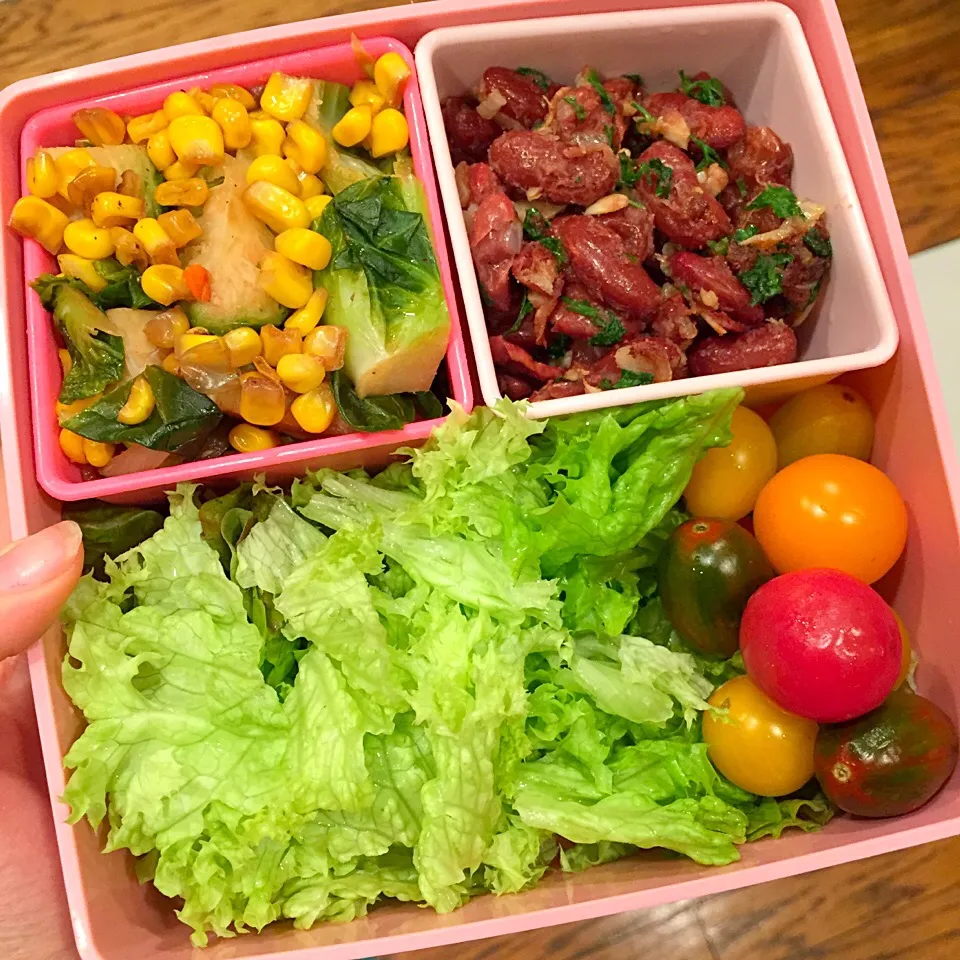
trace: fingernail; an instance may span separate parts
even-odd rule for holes
[[[75,560],[82,543],[82,532],[74,521],[63,521],[31,536],[16,542],[0,555],[0,590],[8,590],[33,587],[52,579],[69,567]]]

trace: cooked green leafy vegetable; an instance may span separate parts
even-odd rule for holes
[[[783,269],[793,261],[793,255],[778,252],[770,254],[761,254],[751,268],[739,275],[739,279],[751,294],[751,305],[757,305],[768,300],[782,292]]]
[[[344,327],[348,332],[344,367],[360,398],[429,389],[447,346],[450,319],[432,245],[422,185],[407,168],[397,176],[363,180],[341,191],[327,206],[319,222],[319,230],[331,243],[333,254],[329,267],[315,274],[315,283],[329,294],[324,322]]]
[[[534,82],[542,91],[546,92],[552,84],[551,80],[544,72],[532,67],[521,66],[516,69],[516,73],[526,76]]]
[[[653,375],[647,372],[637,372],[626,370],[621,370],[620,376],[616,382],[612,382],[606,379],[601,380],[600,385],[601,389],[605,390],[612,389],[620,389],[643,385],[647,385],[653,382]]]
[[[759,230],[757,226],[750,223],[747,227],[739,228],[733,233],[732,238],[735,242],[740,243],[749,238],[758,234]]]
[[[730,237],[724,237],[715,241],[711,240],[707,241],[707,247],[714,256],[726,256],[729,249]]]
[[[107,286],[94,295],[93,300],[100,309],[106,310],[118,307],[126,307],[136,309],[162,309],[159,305],[143,292],[140,272],[132,265],[123,266],[113,258],[95,261],[95,268],[98,274],[107,281]]]
[[[92,501],[85,503],[69,504],[64,507],[62,518],[76,522],[82,530],[84,553],[84,570],[102,576],[105,569],[105,558],[117,556],[136,546],[153,535],[163,526],[165,514],[157,510],[141,507],[113,505]]]
[[[88,439],[97,441],[134,443],[157,450],[174,451],[215,427],[221,418],[221,412],[213,401],[194,390],[183,380],[156,366],[148,366],[142,374],[151,387],[155,400],[155,408],[149,418],[135,426],[118,422],[117,415],[129,397],[132,381],[123,382],[107,392],[94,404],[69,419],[64,425],[68,429]]]
[[[665,199],[670,195],[673,177],[673,169],[657,157],[636,165],[637,179],[642,180],[647,187],[655,187],[655,194],[658,198]]]
[[[718,152],[703,140],[693,135],[689,138],[696,146],[700,150],[701,158],[697,163],[695,168],[698,172],[705,169],[712,164],[716,164],[723,169],[728,169],[728,165]]]
[[[788,187],[776,184],[769,184],[745,207],[749,210],[768,207],[779,217],[784,219],[794,216],[801,216],[802,212],[795,195]]]
[[[554,256],[559,266],[564,266],[568,259],[567,254],[560,239],[551,235],[549,221],[534,207],[530,207],[526,212],[523,222],[523,230],[526,237],[541,244]]]
[[[830,239],[817,227],[812,227],[806,234],[804,238],[804,243],[810,251],[817,256],[829,258],[832,257],[832,245]]]
[[[679,73],[681,84],[681,89],[683,93],[709,106],[719,107],[724,106],[726,102],[723,85],[719,79],[711,76],[705,79],[694,80],[689,78],[682,69]]]
[[[398,429],[417,419],[417,406],[421,408],[430,419],[442,416],[442,405],[433,393],[426,391],[360,398],[347,377],[339,371],[331,373],[330,381],[340,415],[349,426],[360,432],[373,432]]]
[[[595,71],[591,69],[585,73],[585,79],[598,95],[605,111],[611,116],[615,116],[617,112],[617,107],[609,93],[603,85]]]
[[[620,320],[612,311],[599,309],[587,301],[565,297],[561,297],[561,301],[573,312],[586,317],[598,328],[598,333],[589,339],[590,344],[596,346],[609,346],[620,341],[626,333],[625,328]]]

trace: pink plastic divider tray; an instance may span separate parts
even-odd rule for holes
[[[323,465],[335,468],[382,465],[397,446],[422,442],[439,421],[420,421],[391,432],[351,434],[289,444],[269,450],[227,456],[109,478],[82,480],[79,467],[68,460],[59,448],[55,403],[62,377],[52,321],[33,291],[26,290],[26,320],[37,476],[41,487],[50,495],[66,502],[94,497],[140,501],[155,498],[180,482],[202,480],[213,483],[264,473],[275,482]],[[40,147],[72,145],[78,134],[70,116],[79,108],[105,106],[122,115],[137,115],[161,108],[165,96],[176,90],[233,82],[248,87],[261,83],[274,71],[352,84],[363,75],[349,44],[342,43],[215,69],[204,69],[184,75],[181,61],[168,79],[102,95],[87,96],[84,89],[67,95],[67,101],[39,111],[23,125],[19,146],[23,162]],[[447,249],[443,220],[437,194],[418,83],[414,73],[404,91],[404,109],[410,129],[410,149],[416,175],[424,182],[440,272],[452,321],[446,360],[451,396],[469,410],[472,406],[472,388]],[[36,242],[28,239],[24,243],[24,278],[27,283],[43,272],[58,272],[55,260]],[[391,50],[398,53],[413,66],[413,56],[404,44],[384,36],[368,40],[366,46],[374,57]],[[27,192],[24,171],[20,189]],[[204,64],[192,61],[192,69]]]
[[[58,799],[65,783],[60,759],[81,726],[59,683],[62,637],[55,628],[30,653],[30,670],[64,877],[78,948],[85,960],[235,960],[349,960],[435,946],[637,909],[728,890],[960,834],[960,771],[929,805],[907,817],[880,822],[838,817],[824,832],[747,845],[739,863],[715,871],[650,853],[570,877],[552,873],[532,892],[501,898],[483,897],[446,916],[404,905],[388,905],[355,922],[298,932],[285,925],[212,945],[201,955],[193,950],[168,901],[135,880],[130,858],[122,854],[101,855],[99,839],[86,826],[69,827]],[[901,347],[893,361],[850,378],[877,411],[876,464],[890,474],[910,505],[910,532],[905,558],[880,586],[906,622],[921,655],[920,689],[956,718],[960,681],[960,610],[955,601],[955,571],[960,568],[958,533],[958,468],[929,345],[896,214],[839,16],[831,0],[788,0],[806,36],[856,189],[899,327]],[[15,144],[27,120],[38,111],[60,103],[96,99],[138,85],[160,83],[191,70],[213,71],[239,63],[347,41],[352,30],[364,38],[388,33],[412,48],[426,32],[438,27],[582,12],[582,0],[444,0],[295,24],[186,45],[27,80],[0,92],[0,140]],[[18,538],[58,518],[61,505],[45,496],[34,475],[20,240],[0,230],[2,331],[0,338],[0,419],[12,535]],[[0,208],[5,216],[21,190],[19,158],[10,150],[0,153]],[[593,0],[594,12],[699,4],[640,0]]]

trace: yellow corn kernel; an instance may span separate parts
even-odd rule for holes
[[[115,192],[105,191],[96,196],[91,206],[91,216],[94,223],[101,227],[108,227],[125,226],[143,216],[144,210],[144,203],[141,198],[128,196]]]
[[[372,110],[368,105],[357,107],[352,107],[332,129],[332,137],[339,144],[346,147],[352,147],[360,143],[371,132],[372,116]]]
[[[64,199],[68,199],[67,186],[80,171],[87,167],[96,165],[92,155],[84,148],[76,148],[59,155],[54,161],[59,177],[58,192]]]
[[[238,424],[231,429],[228,435],[228,440],[233,449],[240,453],[255,452],[270,449],[279,445],[280,439],[276,433],[270,430],[244,423]]]
[[[401,100],[404,86],[411,73],[410,68],[402,57],[396,52],[388,52],[379,57],[374,66],[374,80],[377,88],[388,106],[396,106]]]
[[[295,329],[305,338],[316,327],[322,317],[327,303],[328,295],[325,289],[320,288],[314,290],[306,304],[287,318],[284,325],[284,329]]]
[[[295,197],[299,195],[300,185],[296,174],[288,163],[279,156],[274,154],[264,154],[255,158],[251,163],[246,172],[246,183],[251,184],[258,181],[265,181],[283,189]]]
[[[175,350],[177,357],[180,357],[189,350],[201,344],[212,342],[218,339],[216,336],[205,333],[200,333],[188,332],[181,335],[177,338]]]
[[[148,157],[159,170],[164,171],[176,162],[176,155],[170,143],[169,133],[166,128],[152,135],[148,138],[146,146]]]
[[[375,83],[368,80],[361,80],[354,84],[349,96],[349,101],[352,106],[369,106],[374,115],[386,104],[383,96],[378,89]]]
[[[178,357],[174,353],[170,353],[162,361],[161,366],[165,371],[175,376],[179,376],[180,372],[179,361]]]
[[[323,382],[326,372],[322,361],[312,355],[298,354],[289,354],[282,357],[277,364],[276,372],[280,379],[287,388],[296,393],[303,394],[315,389]]]
[[[177,306],[157,314],[149,319],[144,328],[144,332],[147,339],[151,344],[159,349],[170,350],[176,346],[178,338],[189,330],[190,326],[188,318],[181,308]]]
[[[94,467],[101,468],[107,466],[113,458],[116,446],[112,443],[94,441],[87,439],[83,439],[83,452],[87,463]]]
[[[240,415],[246,422],[262,426],[271,426],[280,422],[285,414],[286,404],[284,389],[279,381],[254,370],[241,375]]]
[[[148,267],[141,276],[141,285],[145,294],[158,303],[167,306],[177,300],[185,298],[190,294],[183,279],[183,271],[179,267],[167,264],[155,264]]]
[[[302,307],[308,302],[313,290],[312,276],[309,269],[296,263],[280,253],[268,253],[263,256],[260,267],[259,286],[270,296],[284,306],[296,309]]]
[[[116,172],[113,167],[95,165],[83,168],[66,186],[67,197],[71,204],[80,209],[87,211],[91,209],[94,199],[101,193],[114,191],[116,184]]]
[[[317,327],[309,332],[304,339],[303,352],[316,357],[323,361],[325,367],[328,371],[337,370],[343,366],[348,333],[345,328],[333,325],[323,325]]]
[[[371,130],[371,145],[370,152],[374,158],[379,158],[391,153],[397,152],[405,148],[409,141],[409,131],[406,119],[398,110],[388,108],[380,112],[373,120]]]
[[[224,97],[234,99],[243,105],[246,110],[251,111],[255,109],[257,105],[255,99],[249,91],[239,85],[227,83],[213,84],[210,89],[210,95],[216,99]]]
[[[17,200],[12,209],[8,225],[22,235],[36,240],[51,254],[57,254],[63,244],[64,231],[69,222],[67,216],[45,200],[35,196],[26,196]]]
[[[138,376],[133,380],[128,398],[117,414],[117,420],[121,423],[128,425],[134,425],[139,424],[147,420],[153,412],[155,407],[155,398],[151,386],[144,377]]]
[[[303,202],[290,192],[268,181],[257,181],[248,185],[243,194],[243,201],[248,210],[276,233],[296,227],[306,227],[310,225],[310,217]]]
[[[115,246],[114,257],[124,266],[133,264],[142,272],[149,264],[149,259],[143,247],[130,230],[118,226],[110,228],[110,234]]]
[[[169,123],[180,117],[191,116],[205,116],[205,112],[197,100],[189,93],[182,91],[177,91],[167,96],[163,105],[163,113]]]
[[[307,198],[305,203],[311,222],[311,223],[321,216],[326,207],[331,202],[332,197],[328,195],[319,195]]]
[[[107,282],[97,271],[93,260],[73,254],[59,254],[57,259],[61,274],[80,280],[94,292],[98,292],[107,286]]]
[[[180,249],[201,236],[203,232],[201,227],[189,209],[181,208],[163,213],[156,219],[173,242],[176,248]]]
[[[252,129],[248,111],[241,102],[228,97],[223,97],[215,101],[211,115],[214,120],[221,128],[226,148],[230,150],[236,150],[245,148],[250,144],[252,137]]]
[[[46,199],[57,193],[60,178],[52,154],[40,148],[33,157],[26,159],[26,176],[29,194]]]
[[[126,135],[126,125],[121,117],[111,110],[103,108],[90,108],[76,111],[72,116],[73,121],[83,137],[90,141],[94,146],[115,146],[123,143]]]
[[[206,202],[209,196],[209,187],[207,181],[200,177],[189,177],[191,178],[171,179],[157,186],[155,193],[155,200],[162,206],[187,207],[200,207]]]
[[[256,157],[266,154],[279,155],[285,138],[285,132],[283,126],[275,119],[267,115],[257,116],[250,114],[251,132],[251,146]]]
[[[274,118],[285,123],[301,118],[309,105],[313,90],[312,81],[306,78],[298,78],[275,72],[269,78],[260,99],[260,107]]]
[[[262,343],[259,333],[251,327],[237,327],[224,334],[223,339],[229,353],[230,362],[233,367],[238,368],[248,365],[262,353]]]
[[[198,87],[193,87],[187,92],[199,105],[206,114],[211,115],[218,98]]]
[[[300,189],[300,198],[305,201],[313,197],[319,196],[323,194],[325,188],[323,182],[315,175],[304,172],[297,173]]]
[[[92,219],[83,219],[69,222],[64,229],[63,240],[66,247],[73,253],[91,260],[102,259],[111,256],[114,251],[114,244],[109,231],[106,227],[100,227]]]
[[[158,111],[131,118],[127,123],[127,134],[133,143],[140,143],[167,127],[169,122],[163,110]]]
[[[297,422],[303,430],[309,433],[319,434],[328,429],[337,411],[336,403],[331,389],[328,383],[324,382],[316,389],[296,397],[291,404],[291,412]]]
[[[302,337],[296,329],[280,329],[273,325],[266,325],[261,328],[260,335],[262,341],[263,357],[267,364],[275,367],[283,356],[290,354],[299,354],[302,349]]]
[[[73,366],[73,361],[68,349],[62,348],[58,349],[58,356],[61,366],[64,378],[70,372]]]
[[[164,170],[163,173],[165,180],[180,180],[193,178],[202,165],[197,163],[180,161],[176,161]]]
[[[170,142],[180,162],[206,165],[217,165],[224,161],[224,139],[220,128],[214,120],[208,117],[191,115],[178,117],[171,121],[169,127]]]
[[[316,174],[325,164],[327,156],[327,147],[325,139],[321,133],[302,120],[295,120],[288,123],[286,130],[286,138],[283,143],[282,148],[284,155],[297,163],[307,174]]]
[[[168,265],[179,267],[179,260],[174,242],[156,218],[141,218],[133,227],[134,236],[143,246],[152,263]]]
[[[331,245],[327,238],[309,229],[303,228],[295,228],[279,233],[275,239],[275,249],[281,254],[296,263],[314,270],[323,270],[328,264],[331,257]]]
[[[62,451],[71,462],[81,465],[87,464],[87,460],[84,451],[84,438],[66,429],[61,429],[59,435],[59,444]]]
[[[63,425],[74,416],[96,403],[102,398],[102,393],[98,393],[89,397],[83,398],[68,404],[61,403],[58,399],[55,404],[55,408],[58,424]]]

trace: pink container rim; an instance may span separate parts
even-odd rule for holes
[[[28,285],[38,274],[56,269],[56,262],[36,241],[24,239],[23,274],[37,480],[47,493],[62,501],[115,497],[131,499],[139,492],[172,487],[181,482],[210,481],[240,474],[282,472],[286,475],[299,463],[315,465],[326,459],[422,441],[441,420],[421,420],[392,431],[350,434],[290,443],[268,450],[228,455],[118,476],[83,481],[78,467],[67,460],[59,446],[55,402],[61,376],[52,320]],[[169,79],[93,98],[77,100],[41,110],[24,123],[20,140],[22,191],[26,191],[25,161],[38,147],[59,145],[49,138],[62,139],[73,126],[70,115],[79,108],[106,106],[123,115],[137,115],[159,108],[168,93],[196,86],[207,87],[214,83],[236,83],[248,87],[264,81],[274,71],[351,83],[363,76],[350,43],[341,43],[189,74],[175,73]],[[442,211],[438,198],[413,53],[401,42],[383,35],[363,40],[365,46],[374,57],[389,51],[399,53],[413,70],[404,92],[404,110],[410,130],[410,150],[415,172],[424,185],[437,260],[450,318],[450,332],[445,359],[451,398],[469,411],[473,406],[473,391],[448,252]]]

